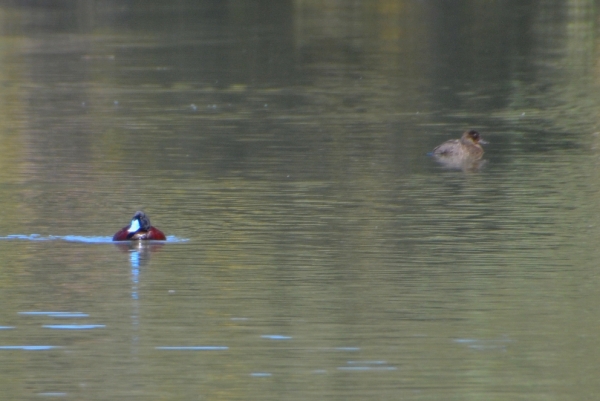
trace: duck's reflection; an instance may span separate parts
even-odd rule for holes
[[[442,156],[438,156],[434,155],[435,161],[441,165],[444,169],[453,170],[461,170],[464,172],[476,172],[482,169],[486,165],[487,161],[480,159],[457,159],[447,158]]]
[[[140,270],[140,268],[148,265],[152,253],[160,250],[164,244],[159,242],[137,241],[129,241],[125,242],[114,243],[121,251],[129,254],[132,276],[132,298],[137,300],[139,298],[138,293]]]
[[[164,244],[159,242],[139,241],[128,241],[113,244],[123,252],[128,253],[131,267],[131,274],[132,286],[131,290],[132,304],[132,312],[131,316],[133,333],[132,334],[132,353],[137,355],[137,349],[139,341],[138,331],[139,325],[139,295],[140,273],[140,268],[147,266],[151,258],[151,254],[159,250]]]
[[[125,241],[123,242],[114,242],[114,246],[120,249],[121,251],[130,255],[130,261],[132,265],[139,268],[140,267],[146,266],[150,259],[151,254],[159,250],[164,246],[164,242],[154,241]]]

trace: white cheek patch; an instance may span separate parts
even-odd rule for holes
[[[133,221],[132,219],[130,226],[127,231],[130,233],[138,231],[140,228],[139,220],[135,219]]]

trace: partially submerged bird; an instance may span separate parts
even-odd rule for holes
[[[469,130],[463,133],[460,139],[449,140],[436,147],[432,152],[434,156],[439,157],[466,159],[480,159],[483,155],[484,151],[481,145],[488,143],[482,140],[479,132],[475,130]]]
[[[481,167],[484,162],[480,160],[485,152],[480,144],[486,144],[487,142],[483,141],[479,132],[475,130],[469,130],[464,132],[461,138],[449,140],[434,148],[431,153],[438,162],[446,167],[467,170],[475,170]]]
[[[137,211],[134,215],[129,226],[127,226],[118,231],[113,237],[113,241],[143,240],[167,240],[163,232],[156,228],[151,226],[149,219],[143,211]]]

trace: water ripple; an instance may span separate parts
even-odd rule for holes
[[[452,341],[459,344],[466,345],[468,348],[479,351],[506,351],[507,345],[513,342],[510,338],[502,337],[497,339],[487,339],[465,338],[457,338]]]
[[[86,317],[90,316],[88,314],[80,312],[69,312],[49,311],[25,311],[17,313],[20,315],[39,316],[45,316],[67,318]]]
[[[291,336],[277,335],[261,335],[261,338],[269,339],[274,340],[289,340],[293,338]]]
[[[68,393],[64,392],[45,392],[43,393],[38,393],[39,396],[50,397],[66,397]]]
[[[0,240],[16,240],[39,241],[51,241],[56,240],[69,242],[88,243],[114,243],[112,237],[104,236],[82,236],[72,235],[60,236],[52,235],[44,236],[37,234],[13,234],[1,237]],[[167,236],[167,241],[151,241],[154,242],[186,242],[190,239],[181,238],[174,236]]]
[[[107,327],[104,325],[85,324],[81,325],[43,325],[42,327],[51,329],[60,330],[89,330],[99,328],[103,328]]]
[[[194,351],[216,351],[227,350],[230,348],[226,346],[157,346],[159,347],[155,347],[155,349],[160,350],[180,350],[187,351],[185,350]]]

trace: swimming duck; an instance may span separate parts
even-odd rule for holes
[[[123,228],[116,233],[113,237],[113,241],[142,240],[167,240],[163,232],[156,228],[151,226],[149,219],[143,211],[137,211],[134,215],[129,226]]]
[[[488,143],[481,139],[480,133],[475,130],[465,131],[460,139],[449,140],[434,148],[432,154],[439,160],[452,160],[456,162],[465,161],[472,161],[481,159],[483,155],[484,151],[481,145]]]

